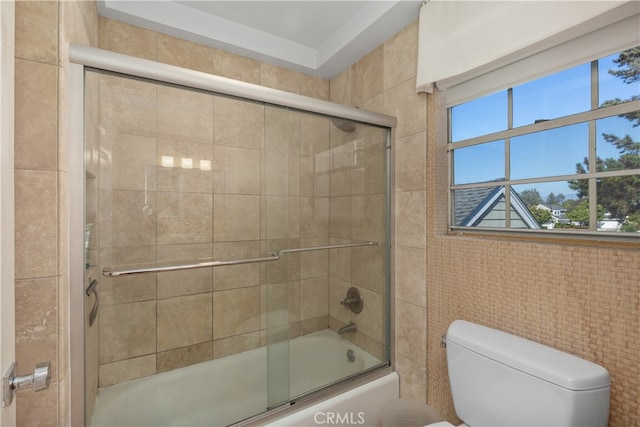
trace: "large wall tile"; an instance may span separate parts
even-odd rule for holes
[[[157,120],[156,105],[156,85],[148,82],[109,75],[101,75],[100,80],[100,124],[106,132],[133,135],[155,136]]]
[[[361,106],[362,103],[383,92],[384,53],[382,44],[366,55],[355,64],[352,68],[352,102],[354,106]]]
[[[416,94],[415,87],[415,79],[411,79],[392,88],[384,93],[384,103],[385,113],[400,118],[396,132],[396,137],[400,138],[420,132],[426,131],[426,94]]]
[[[102,364],[119,360],[128,359],[133,357],[151,354],[156,352],[156,301],[150,301],[104,306],[100,308],[99,324],[100,332],[100,363]]]
[[[58,209],[57,194],[58,172],[52,171],[15,170],[15,210],[20,213],[15,216],[15,275],[17,279],[38,277],[53,276],[57,275],[58,263],[57,251],[58,247]]]
[[[260,336],[259,332],[251,332],[249,333],[232,336],[215,340],[213,344],[213,359],[234,355],[238,353],[255,349],[260,346]]]
[[[424,366],[426,358],[426,308],[402,301],[396,301],[396,351],[415,363],[419,366]]]
[[[288,180],[289,176],[288,167],[288,156],[284,156],[280,153],[272,151],[266,151],[264,155],[265,157],[265,172],[266,176],[265,185],[265,193],[268,195],[288,195],[289,185]]]
[[[213,96],[195,91],[179,88],[157,85],[157,112],[158,124],[157,133],[159,137],[168,138],[173,138],[211,143],[213,136],[213,122],[212,118]]]
[[[141,191],[122,191],[100,190],[100,196],[101,206],[99,223],[101,247],[137,247],[145,245],[156,245],[157,214],[156,199],[156,194],[152,192],[147,194],[145,204],[145,193]]]
[[[21,363],[20,374],[33,369],[37,363],[51,361],[52,363],[51,369],[53,382],[57,380],[58,376],[57,350],[58,338],[58,313],[56,309],[58,303],[57,296],[58,286],[56,277],[38,279],[20,280],[15,281],[15,294],[16,304],[15,308],[16,346],[16,359]]]
[[[300,253],[300,279],[308,279],[316,277],[325,277],[329,275],[329,250],[319,250]],[[324,238],[301,238],[300,241],[301,247],[307,248],[319,246],[324,246],[328,244],[328,239]]]
[[[152,375],[156,373],[156,354],[150,355],[118,361],[101,365],[99,373],[99,387],[107,387],[127,381]]]
[[[300,113],[299,117],[300,135],[300,144],[299,153],[303,155],[313,155],[327,153],[330,147],[330,121],[325,117],[308,114],[304,114]]]
[[[395,182],[397,191],[417,191],[426,189],[426,132],[421,132],[406,137],[397,139],[395,147],[395,158],[396,178]]]
[[[259,330],[259,286],[254,287],[215,292],[213,298],[213,336],[214,340],[222,338],[254,332]],[[216,344],[214,341],[214,353],[216,350]]]
[[[384,342],[384,315],[384,294],[372,291],[364,287],[359,289],[363,300],[365,303],[362,312],[358,314],[355,314],[351,317],[358,327],[359,331],[379,342]]]
[[[101,189],[128,190],[145,190],[145,185],[148,192],[154,191],[156,187],[156,139],[152,137],[107,133],[100,136],[100,148],[111,154],[109,160],[103,159],[100,163],[99,181]]]
[[[220,97],[214,98],[214,110],[213,114],[214,124],[214,144],[223,145],[261,150],[264,142],[264,108],[261,104],[256,104]]]
[[[300,280],[300,320],[307,320],[328,315],[329,291],[329,282],[328,277],[319,277],[304,280]]]
[[[214,182],[214,154],[212,144],[200,141],[196,142],[170,139],[157,139],[157,157],[156,161],[157,187],[158,191],[211,193]],[[165,161],[170,163],[174,166],[165,166]]]
[[[99,291],[100,305],[106,305],[119,304],[131,302],[154,300],[156,299],[156,274],[146,274],[144,275],[136,275],[107,278],[97,278],[100,282]]]
[[[396,354],[396,369],[400,377],[400,394],[405,398],[414,399],[426,402],[427,398],[426,386],[427,382],[427,374],[425,366],[420,364],[415,363],[400,354]]]
[[[334,249],[330,250],[330,276],[346,282],[351,282],[351,270],[352,248],[343,248],[341,249]],[[344,241],[332,239],[331,244],[348,243],[350,242]]]
[[[130,25],[111,19],[100,17],[99,22],[99,47],[108,50],[136,57],[152,60],[157,60],[158,54],[157,44],[158,34],[152,31]]]
[[[58,123],[57,93],[58,87],[58,66],[18,59],[15,64],[15,167],[21,169],[57,170],[58,152]],[[29,2],[17,2],[20,4]]]
[[[260,62],[253,59],[237,55],[220,50],[215,50],[213,57],[213,73],[217,75],[255,84],[260,84]]]
[[[362,247],[354,247],[351,251],[351,280],[353,284],[380,293],[384,292],[386,280],[385,271],[385,246],[364,246]]]
[[[215,268],[213,272],[214,278],[214,290],[224,290],[247,287],[257,286],[260,282],[260,264],[255,263],[251,264],[244,264],[219,268]],[[260,250],[260,243],[257,241],[248,241],[246,242],[236,242],[214,243],[213,248],[213,256],[215,261],[224,261],[241,259],[256,258],[264,256]]]
[[[212,304],[211,293],[206,293],[159,300],[157,304],[157,350],[161,351],[183,347],[210,341],[212,336]]]
[[[234,147],[230,146],[214,145],[213,150],[213,164],[214,190],[216,193],[237,194],[260,194],[261,190],[261,167],[262,155],[261,150]]]
[[[387,90],[416,76],[417,62],[418,36],[418,21],[416,20],[383,44],[384,55],[384,90]]]
[[[396,298],[406,302],[410,302],[420,306],[426,307],[426,284],[427,280],[426,261],[426,249],[401,246],[397,245],[395,249],[395,274]]]
[[[346,298],[348,290],[351,286],[351,283],[332,277],[330,278],[329,301],[329,313],[332,318],[337,320],[344,324],[348,324],[354,314],[347,308],[340,303]]]
[[[58,3],[59,7],[60,33],[60,58],[66,58],[66,43],[73,43],[88,46],[97,46],[99,41],[98,34],[98,14],[97,5],[80,1],[63,1]]]
[[[207,73],[213,73],[213,56],[218,50],[200,44],[163,34],[157,34],[158,54],[157,61],[184,68],[200,71]]]
[[[261,71],[261,78],[260,85],[289,92],[299,94],[300,92],[301,77],[300,73],[278,66],[266,63],[260,63]]]
[[[197,193],[171,193],[159,192],[157,196],[157,241],[159,245],[190,243],[204,243],[211,242],[212,232],[212,202],[213,198],[211,194]]]
[[[213,212],[214,216],[213,231],[214,242],[256,240],[260,240],[260,196],[255,195],[223,195],[214,195],[214,205]]]
[[[300,197],[300,237],[320,237],[327,236],[329,232],[330,206],[330,201],[329,197],[317,198]]]
[[[357,195],[351,197],[352,238],[357,240],[381,242],[385,240],[385,206],[384,198],[386,197],[382,194],[374,194],[361,196]]]
[[[52,382],[49,388],[38,393],[29,392],[23,393],[16,398],[16,419],[19,420],[20,425],[28,426],[47,427],[58,427],[58,386],[57,382]]]
[[[157,295],[158,299],[171,298],[179,296],[211,292],[212,288],[212,274],[211,269],[196,269],[183,271],[165,272],[158,276],[157,291]]]
[[[291,228],[296,228],[290,226],[292,220],[297,220],[297,218],[290,218],[291,213],[295,212],[290,209],[289,202],[295,203],[298,200],[284,196],[264,196],[265,212],[263,216],[263,237],[269,240],[280,239],[286,239],[293,236],[288,234]]]
[[[330,216],[330,234],[332,238],[351,239],[352,235],[351,206],[351,197],[331,197]]]
[[[329,101],[343,105],[352,106],[352,99],[351,95],[352,89],[352,80],[351,76],[353,67],[349,67],[330,80],[329,97]]]
[[[396,195],[396,244],[411,247],[426,247],[426,195],[425,191],[411,191],[409,192],[398,192]]]
[[[302,95],[311,97],[317,99],[328,100],[329,96],[329,81],[316,77],[310,76],[306,74],[299,74],[300,78],[300,84],[299,93]]]
[[[51,64],[57,64],[58,60],[58,1],[16,1],[15,19],[15,56],[32,61]],[[17,69],[16,76],[18,76]]]
[[[184,347],[161,352],[157,354],[157,372],[163,372],[204,362],[211,360],[213,357],[213,341],[208,341],[208,342],[196,344]]]

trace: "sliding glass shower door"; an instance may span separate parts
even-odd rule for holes
[[[87,425],[230,425],[376,367],[389,365],[389,280],[388,129],[119,74],[92,70],[85,72],[85,388]],[[329,351],[315,359],[308,358],[317,348]]]

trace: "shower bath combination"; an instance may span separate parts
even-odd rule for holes
[[[72,409],[73,420],[88,425],[170,425],[178,419],[182,425],[239,425],[284,415],[293,402],[302,402],[390,372],[390,148],[395,119],[387,116],[91,48],[72,46],[72,94],[81,113],[74,129],[83,146],[73,148],[70,178],[79,177],[82,187],[73,203],[72,227],[93,224],[88,247],[72,256],[71,336],[72,356],[72,401],[85,403]],[[176,398],[187,390],[192,399]]]

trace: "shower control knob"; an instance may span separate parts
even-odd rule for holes
[[[362,311],[363,307],[363,302],[362,298],[358,289],[354,287],[349,288],[345,299],[340,302],[341,305],[350,310],[354,313],[358,314]]]

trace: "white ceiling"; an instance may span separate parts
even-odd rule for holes
[[[99,13],[103,16],[214,47],[326,79],[330,79],[351,65],[418,17],[421,0],[326,1],[242,1],[202,1],[157,0],[145,1],[111,0],[98,0]]]

